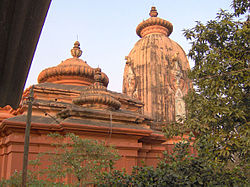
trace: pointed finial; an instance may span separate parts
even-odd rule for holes
[[[71,50],[71,54],[74,58],[78,58],[82,55],[82,51],[79,46],[80,46],[80,44],[77,40],[74,44],[74,46]]]
[[[149,14],[151,17],[157,17],[158,13],[156,9],[156,7],[152,6]]]
[[[94,79],[96,83],[101,83],[101,67],[100,69],[99,67],[95,69]]]

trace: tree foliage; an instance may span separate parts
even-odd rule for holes
[[[211,20],[204,25],[198,21],[195,27],[184,32],[187,39],[192,41],[192,47],[188,55],[195,62],[195,66],[190,73],[195,89],[190,92],[187,98],[187,104],[188,114],[184,126],[196,134],[196,142],[198,151],[208,158],[217,160],[222,162],[235,161],[239,160],[245,167],[249,160],[249,150],[250,146],[249,133],[249,74],[249,55],[250,23],[248,20],[244,21],[236,18],[249,10],[249,1],[240,0],[236,0],[232,2],[235,9],[235,13],[231,13],[221,10],[217,15],[216,20]]]
[[[233,6],[235,16],[238,16],[244,14],[249,11],[250,7],[250,1],[248,0],[233,0],[232,4],[232,8]]]
[[[64,136],[57,134],[51,134],[52,137],[58,141],[52,145],[55,146],[55,150],[53,152],[45,153],[39,155],[38,161],[41,161],[44,155],[49,156],[49,160],[51,164],[47,166],[47,168],[40,170],[40,174],[45,175],[48,180],[56,181],[55,180],[63,181],[67,176],[72,175],[78,180],[73,183],[80,185],[87,183],[92,183],[95,179],[95,177],[101,173],[105,169],[112,169],[114,162],[119,159],[119,157],[116,150],[109,146],[105,146],[103,142],[97,141],[95,140],[83,139],[73,133],[69,133]],[[65,138],[68,141],[64,142]]]
[[[246,179],[242,173],[242,171],[238,169],[230,170],[226,170],[223,163],[216,163],[208,161],[205,159],[200,157],[196,157],[190,154],[189,150],[190,146],[190,140],[183,140],[175,145],[175,147],[173,150],[173,154],[165,153],[165,156],[163,160],[161,160],[156,168],[146,166],[142,167],[134,167],[132,172],[133,173],[129,174],[124,171],[114,170],[111,172],[107,172],[103,175],[101,180],[99,182],[99,186],[153,186],[157,187],[170,186],[208,186],[223,185],[230,186],[242,184],[246,183]]]
[[[31,171],[30,169],[27,181],[29,186],[79,186],[95,183],[98,176],[104,171],[108,171],[113,168],[114,162],[119,159],[119,155],[118,155],[116,150],[110,146],[106,146],[103,142],[87,139],[83,139],[73,133],[69,133],[64,136],[57,134],[51,134],[48,136],[53,137],[54,143],[50,146],[54,146],[54,150],[50,152],[39,153],[36,160],[30,160]],[[9,180],[5,180],[0,183],[1,185],[12,186],[20,186],[21,182],[21,173],[16,172]],[[67,176],[73,180],[70,182],[66,181]],[[49,163],[47,166],[43,164],[44,162]],[[69,183],[68,185],[65,183]]]

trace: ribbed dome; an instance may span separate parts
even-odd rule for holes
[[[123,80],[123,92],[130,96],[140,99],[144,104],[144,114],[151,116],[156,121],[168,121],[166,122],[174,121],[179,116],[185,115],[185,105],[183,106],[184,101],[182,97],[187,93],[190,85],[187,75],[187,70],[190,69],[186,55],[183,49],[175,42],[168,38],[168,34],[156,29],[156,30],[150,29],[149,27],[159,26],[169,30],[169,32],[171,28],[168,23],[163,26],[160,23],[167,23],[163,21],[158,22],[151,21],[157,17],[152,17],[137,26],[137,34],[139,29],[140,31],[138,35],[142,37],[135,45],[126,58],[127,61],[125,66]],[[153,7],[150,14],[157,15],[156,9]],[[142,34],[147,29],[151,30],[146,34]],[[148,21],[152,25],[146,25]]]
[[[38,83],[50,82],[55,83],[61,84],[78,85],[83,86],[90,85],[94,83],[94,78],[95,70],[89,66],[86,62],[78,58],[81,56],[82,52],[80,48],[80,44],[77,40],[74,44],[73,50],[72,48],[71,50],[71,54],[73,57],[61,62],[58,66],[48,68],[44,70],[39,74],[38,79]],[[106,87],[108,84],[109,80],[106,74],[102,73],[101,74],[101,81]]]
[[[121,103],[108,92],[106,87],[101,83],[101,70],[100,68],[96,68],[95,71],[95,77],[94,75],[95,82],[94,84],[90,86],[83,89],[79,98],[74,99],[73,102],[78,105],[84,106],[90,108],[94,108],[98,109],[102,108],[117,110],[121,107]]]

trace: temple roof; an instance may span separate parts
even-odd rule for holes
[[[61,62],[58,66],[48,68],[44,70],[39,74],[38,79],[38,83],[42,83],[47,82],[62,84],[67,85],[74,85],[85,86],[93,84],[94,80],[94,75],[95,69],[90,67],[87,63],[87,62],[79,58],[82,54],[82,50],[80,48],[80,44],[77,40],[74,44],[74,46],[71,50],[71,54],[73,58],[66,59],[66,60]],[[105,73],[101,73],[101,81],[105,87],[109,84],[109,80],[106,74]]]
[[[63,91],[69,93],[74,92],[79,94],[84,88],[85,87],[74,85],[65,85],[52,83],[46,82],[45,83],[41,83],[36,85],[34,85],[34,88],[43,90],[44,92],[45,90],[52,91],[54,94],[55,90],[63,92]],[[136,98],[132,98],[125,94],[116,92],[108,90],[106,91],[110,93],[120,100],[122,100],[125,102],[127,102],[133,105],[143,106],[142,102]],[[25,91],[26,92],[28,92],[27,88]],[[25,93],[26,96],[29,93]]]
[[[168,36],[172,33],[173,29],[173,25],[170,22],[158,17],[158,13],[155,7],[152,7],[149,14],[150,16],[151,17],[142,22],[137,26],[136,31],[136,32],[139,37],[143,37],[151,33],[160,33],[164,34]]]
[[[117,110],[121,107],[121,103],[110,93],[108,92],[106,87],[105,87],[101,81],[101,70],[100,68],[96,68],[94,77],[95,81],[96,82],[92,85],[83,89],[80,97],[77,98],[73,100],[74,103],[78,105],[84,106],[92,108],[105,108],[110,109]]]

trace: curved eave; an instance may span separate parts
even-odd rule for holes
[[[50,118],[37,116],[33,116],[31,123],[31,131],[36,130],[41,130],[45,132],[54,131],[60,132],[71,131],[77,130],[78,133],[91,132],[97,132],[107,134],[105,133],[110,132],[110,123],[98,123],[93,121],[77,119],[77,120],[72,119],[68,119],[60,121],[57,122]],[[154,131],[150,129],[147,129],[142,127],[120,124],[113,124],[112,129],[112,133],[115,134],[122,134],[140,136],[144,136],[148,137],[152,135],[152,139],[159,139],[160,135],[156,138]],[[8,131],[11,129],[14,131],[25,131],[26,123],[26,115],[20,115],[22,116],[18,116],[4,120],[2,124],[0,124],[0,131],[5,134],[8,134],[12,131]]]

